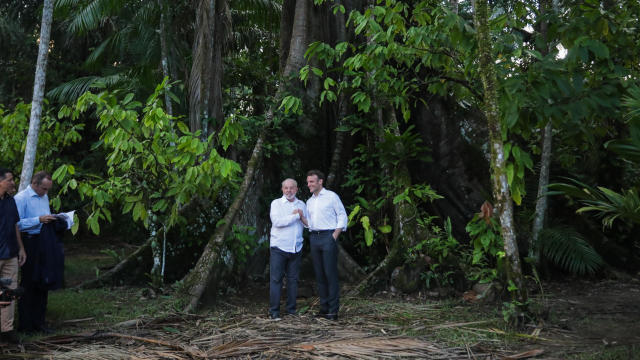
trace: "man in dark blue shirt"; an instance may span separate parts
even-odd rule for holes
[[[18,268],[24,264],[26,256],[17,223],[20,220],[16,204],[11,194],[15,191],[15,185],[12,172],[4,168],[0,168],[0,278],[11,279],[10,289],[17,287]],[[0,339],[13,343],[20,342],[13,328],[14,313],[14,301],[0,309]]]

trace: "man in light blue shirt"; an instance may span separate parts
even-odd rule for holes
[[[270,306],[269,313],[271,318],[275,320],[280,319],[280,301],[283,278],[286,272],[287,281],[286,285],[287,291],[287,297],[286,310],[288,314],[296,314],[297,286],[303,240],[303,226],[307,226],[305,203],[295,197],[298,190],[296,181],[292,179],[285,179],[282,183],[283,196],[272,201],[270,211],[270,217],[272,224],[270,240]]]
[[[19,320],[20,324],[19,329],[24,332],[43,332],[48,333],[53,332],[45,324],[45,317],[48,295],[48,290],[34,283],[30,276],[25,276],[33,266],[33,261],[36,257],[31,255],[39,252],[40,241],[40,231],[43,224],[53,222],[56,218],[50,212],[48,193],[52,186],[52,178],[47,172],[41,171],[33,174],[31,185],[14,196],[20,218],[18,226],[23,234],[22,238],[27,254],[27,261],[23,269],[23,274],[20,284],[25,290],[25,294],[20,299],[18,303]]]

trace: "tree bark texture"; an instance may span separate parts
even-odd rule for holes
[[[41,120],[43,99],[46,80],[47,61],[48,57],[51,28],[53,17],[53,12],[54,0],[45,0],[44,2],[40,34],[40,38],[36,69],[35,73],[34,86],[30,117],[30,121],[19,187],[19,191],[25,189],[30,183],[35,164],[38,140],[38,136]]]
[[[212,133],[222,127],[224,120],[222,91],[223,67],[223,61],[222,57],[225,38],[224,34],[226,30],[224,25],[225,19],[226,0],[216,0],[215,7],[213,37],[213,46],[212,53],[213,57],[210,61],[212,62],[212,78],[210,84],[211,88],[209,91],[210,96],[209,105],[210,107],[208,112],[215,121],[208,128],[207,135]]]
[[[549,181],[552,147],[553,125],[551,120],[548,120],[543,131],[543,136],[542,151],[540,161],[540,169],[536,202],[535,213],[532,228],[532,233],[528,251],[528,256],[533,259],[537,266],[540,258],[538,243],[539,234],[543,228],[547,210],[548,199],[546,194]],[[544,41],[544,45],[540,50],[543,56],[546,56],[549,52],[548,25],[548,21],[543,20],[540,25],[540,34]],[[539,12],[540,16],[544,16],[551,8],[551,4],[549,0],[543,0],[539,2]]]
[[[484,111],[488,124],[490,144],[493,194],[501,225],[501,234],[504,242],[505,256],[505,268],[508,280],[513,282],[517,288],[513,296],[523,304],[527,297],[522,274],[513,218],[513,206],[505,170],[505,157],[502,137],[500,117],[497,98],[497,79],[490,41],[488,21],[488,5],[487,0],[475,0],[474,22],[476,26],[479,56],[479,68],[484,90]]]
[[[309,14],[311,1],[303,0],[296,0],[295,15],[292,28],[292,32],[286,64],[284,68],[284,76],[296,75],[299,70],[305,65],[304,55],[306,51],[309,41],[308,37],[309,31]]]
[[[210,82],[212,69],[210,65],[213,55],[212,51],[213,35],[211,31],[213,27],[210,23],[213,20],[214,14],[210,14],[211,10],[210,4],[212,0],[200,0],[196,12],[196,33],[194,37],[194,42],[192,50],[192,65],[189,77],[189,110],[190,130],[194,132],[202,129],[202,118],[210,116],[207,111],[209,98]]]
[[[292,30],[295,17],[296,5],[296,0],[283,0],[280,25],[280,52],[279,73],[284,74],[289,52]]]

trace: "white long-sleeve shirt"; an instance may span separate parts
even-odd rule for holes
[[[270,209],[270,217],[272,224],[270,240],[270,246],[279,248],[280,250],[291,253],[296,253],[301,251],[303,244],[303,239],[302,235],[304,226],[300,218],[299,214],[293,214],[294,209],[301,209],[307,218],[308,216],[306,206],[304,202],[296,198],[292,201],[288,201],[285,196],[272,201]]]
[[[345,232],[347,228],[348,218],[344,207],[338,195],[334,192],[323,188],[317,195],[313,194],[307,201],[307,207],[309,215],[307,218],[310,231],[311,230],[334,230],[340,228]]]

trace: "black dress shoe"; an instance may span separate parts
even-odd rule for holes
[[[316,318],[320,318],[318,317],[326,318],[324,317],[328,314],[326,313],[328,312],[320,310],[322,311],[320,311],[314,314],[315,319]]]
[[[334,321],[337,321],[338,319],[338,314],[325,314],[323,317],[326,319]]]

